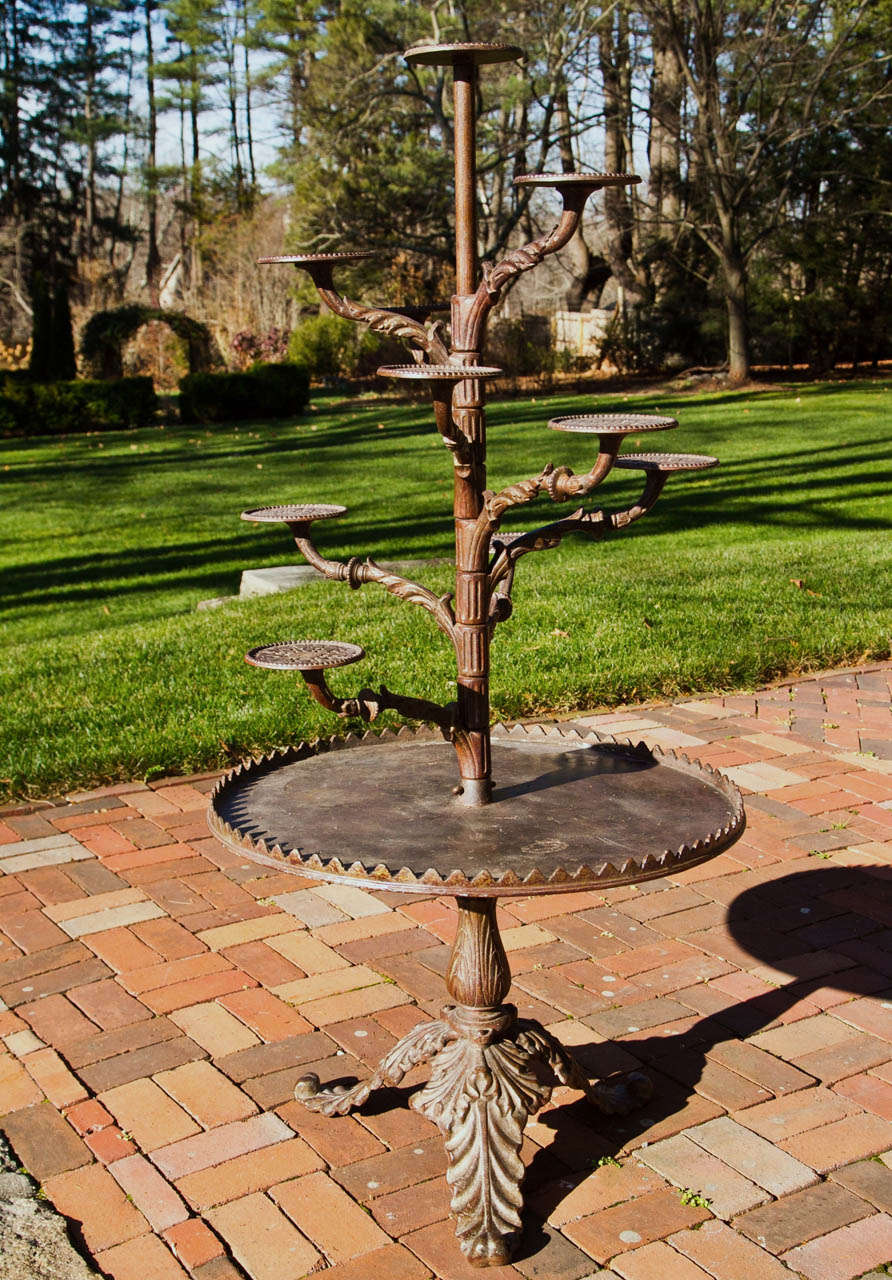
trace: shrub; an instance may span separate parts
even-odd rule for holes
[[[328,313],[307,318],[291,334],[288,345],[288,356],[291,361],[306,368],[311,376],[328,384],[351,378],[363,379],[374,376],[378,367],[384,364],[403,364],[407,359],[405,347],[397,340],[365,328],[336,315]]]
[[[248,371],[255,388],[255,416],[257,411],[264,417],[285,417],[302,413],[309,400],[309,377],[305,368],[289,363],[259,363]]]
[[[534,374],[548,376],[559,367],[558,354],[554,350],[552,333],[547,318],[541,316],[528,315],[514,319],[501,319],[494,324],[487,338],[486,359],[505,370],[508,375],[523,375]]]
[[[122,369],[122,347],[146,324],[156,321],[165,323],[186,346],[189,370],[194,371],[220,367],[223,363],[215,340],[207,326],[183,313],[139,304],[129,304],[112,310],[94,313],[84,327],[81,337],[81,353],[93,375],[109,378],[121,377]]]
[[[23,436],[114,430],[149,425],[157,408],[157,399],[151,378],[130,378],[107,382],[83,380],[47,383],[32,382],[7,375],[0,384],[0,434],[7,436]]]
[[[325,380],[348,376],[353,371],[359,342],[357,327],[353,322],[332,314],[322,314],[306,318],[292,333],[289,341],[288,354],[291,361],[306,368],[312,376]]]
[[[260,336],[247,329],[238,331],[233,337],[230,346],[240,370],[258,361],[280,363],[288,358],[288,348],[291,331],[274,326]]]
[[[287,359],[291,331],[274,326],[260,337],[260,355],[265,362],[279,363]]]
[[[209,423],[230,420],[241,420],[250,416],[254,405],[254,386],[248,373],[192,373],[181,379],[179,383],[179,408],[181,421]]]
[[[260,339],[248,329],[238,331],[233,337],[230,346],[239,368],[244,368],[259,358],[260,352]]]
[[[309,380],[306,370],[291,364],[259,364],[244,372],[216,374],[204,373],[189,374],[180,381],[180,414],[183,421],[204,423],[294,416],[302,412],[309,400]]]

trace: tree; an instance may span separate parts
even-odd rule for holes
[[[418,3],[397,5],[388,0],[365,4],[348,0],[317,29],[310,57],[304,42],[294,49],[289,62],[291,92],[288,98],[292,135],[279,169],[293,181],[295,196],[295,239],[307,250],[358,245],[424,253],[431,285],[452,262],[451,75],[446,68],[407,66],[401,56],[406,47],[420,40],[504,39],[506,30],[528,52],[524,63],[488,67],[479,85],[478,118],[479,251],[484,258],[499,256],[518,233],[532,233],[530,193],[511,186],[515,174],[573,162],[572,142],[594,122],[582,103],[571,98],[577,87],[574,64],[584,60],[601,10],[596,6],[552,0],[522,14],[506,3],[484,5],[477,0],[441,13],[441,6]]]
[[[143,0],[143,24],[145,51],[147,110],[146,133],[146,155],[144,169],[147,221],[147,243],[145,277],[151,304],[158,307],[161,266],[161,258],[158,240],[158,205],[159,183],[157,147],[158,125],[158,113],[156,91],[156,77],[154,20],[157,7],[156,0]]]
[[[219,51],[219,31],[222,20],[221,6],[198,0],[165,0],[164,15],[169,35],[169,59],[155,64],[157,77],[173,82],[175,89],[175,102],[181,118],[183,198],[183,248],[189,247],[189,283],[193,289],[200,289],[202,280],[201,229],[205,218],[201,131],[201,118],[208,105],[208,92],[217,79],[217,58]],[[189,137],[188,160],[185,139],[186,129]],[[191,225],[187,231],[186,218]]]
[[[748,378],[750,367],[747,296],[748,272],[754,254],[781,224],[806,142],[837,111],[836,88],[864,70],[869,59],[859,35],[870,0],[862,0],[844,12],[828,0],[772,0],[757,4],[732,4],[730,0],[669,0],[664,4],[648,4],[646,12],[681,69],[692,115],[690,134],[679,139],[687,151],[688,181],[701,195],[689,224],[717,259],[727,313],[729,377],[736,382]]]

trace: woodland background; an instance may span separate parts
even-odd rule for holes
[[[70,350],[92,314],[134,303],[176,309],[207,325],[230,365],[285,356],[288,334],[319,306],[287,270],[254,266],[260,253],[358,248],[381,250],[382,257],[349,280],[353,292],[394,304],[449,297],[452,290],[449,76],[439,68],[407,68],[400,53],[417,39],[506,40],[525,48],[525,61],[487,68],[480,87],[479,250],[488,259],[535,235],[555,213],[554,197],[512,187],[518,173],[582,168],[640,172],[642,184],[603,192],[543,287],[508,299],[504,324],[515,328],[521,355],[526,316],[611,307],[608,355],[622,369],[728,363],[730,378],[745,381],[753,363],[804,364],[821,373],[838,362],[875,363],[889,353],[892,261],[891,0],[702,0],[601,4],[541,0],[533,5],[382,0],[321,4],[290,0],[114,0],[110,3],[2,0],[0,27],[0,362],[11,368],[28,364],[28,338],[39,322]],[[183,356],[169,330],[148,326],[130,350],[128,370],[170,380]]]

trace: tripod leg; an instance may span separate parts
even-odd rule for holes
[[[417,1025],[393,1047],[382,1059],[374,1073],[366,1080],[359,1082],[351,1088],[340,1086],[322,1090],[318,1075],[309,1074],[298,1080],[294,1093],[295,1098],[309,1109],[328,1115],[344,1115],[362,1105],[375,1089],[397,1085],[412,1067],[430,1060],[457,1035],[446,1022],[434,1021]]]

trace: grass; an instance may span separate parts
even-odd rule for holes
[[[0,512],[0,560],[5,581],[0,648],[0,787],[7,795],[45,795],[100,782],[217,767],[251,751],[341,728],[285,675],[248,668],[240,659],[250,646],[301,635],[357,641],[369,656],[353,670],[332,673],[337,693],[381,682],[398,691],[449,700],[455,675],[449,650],[427,615],[370,586],[356,592],[334,583],[196,613],[199,600],[235,592],[242,567],[295,562],[286,529],[239,522],[240,509],[280,501],[341,501],[349,514],[318,527],[320,545],[334,555],[370,554],[379,560],[451,556],[451,466],[424,405],[338,404],[329,396],[298,421],[199,430],[194,427],[0,442],[0,465],[6,500]],[[717,471],[671,478],[654,512],[626,533],[600,545],[570,539],[557,550],[524,558],[518,570],[514,617],[498,629],[493,650],[493,712],[512,716],[752,685],[774,677],[888,654],[888,495],[890,383],[872,382],[687,396],[552,397],[498,403],[489,412],[490,485],[495,488],[538,471],[548,458],[584,471],[591,462],[591,441],[548,432],[548,417],[579,409],[664,411],[680,418],[674,435],[631,439],[625,447],[715,453],[723,463]],[[641,484],[626,471],[611,476],[590,505],[625,506]],[[562,511],[544,501],[505,527],[529,527]],[[450,588],[450,570],[440,564],[419,575],[441,592]]]

